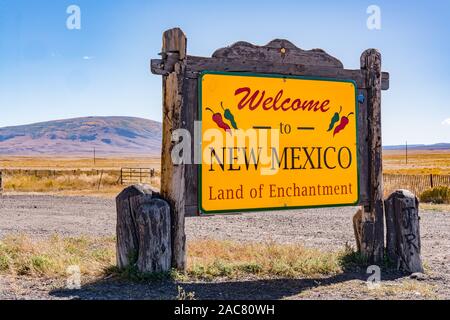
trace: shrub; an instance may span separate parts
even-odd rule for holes
[[[431,189],[429,189],[423,192],[420,196],[420,200],[423,202],[429,202],[439,204],[444,204],[442,203],[450,204],[450,188],[445,186],[438,186],[440,187],[435,187]]]

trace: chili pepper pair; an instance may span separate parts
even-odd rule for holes
[[[221,113],[215,113],[211,108],[207,108],[205,109],[213,113],[212,119],[218,126],[220,128],[227,132],[231,132],[231,127],[226,123],[224,121]],[[224,118],[228,120],[234,129],[238,129],[234,116],[228,108],[226,110],[223,106],[223,104],[221,101],[221,106],[224,111]]]
[[[328,129],[327,132],[331,131],[334,127],[334,126],[340,119],[340,123],[335,127],[333,134],[333,137],[347,126],[349,122],[349,116],[353,115],[354,113],[352,112],[350,113],[346,116],[340,117],[340,113],[342,112],[342,105],[340,108],[340,111],[335,113],[332,118]]]

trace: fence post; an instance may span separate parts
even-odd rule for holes
[[[100,189],[101,184],[103,175],[103,170],[102,168],[99,181],[97,190],[101,190]]]
[[[0,169],[0,195],[2,194],[3,190],[3,181],[2,176],[2,172]]]
[[[431,188],[435,187],[433,185],[433,174],[430,174],[430,182]]]

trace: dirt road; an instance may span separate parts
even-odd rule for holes
[[[187,218],[186,225],[187,236],[189,240],[208,238],[227,239],[241,241],[273,241],[283,243],[300,243],[325,250],[341,250],[347,242],[353,246],[354,238],[351,223],[355,208],[313,209],[289,211],[250,213],[236,215]],[[56,233],[67,236],[89,235],[94,236],[113,236],[115,232],[115,204],[113,199],[107,199],[88,197],[64,197],[33,195],[17,195],[0,197],[0,238],[11,233],[24,233],[34,237],[45,237]],[[250,281],[245,285],[235,282],[198,284],[185,284],[186,288],[196,291],[199,298],[225,298],[229,299],[250,297],[248,288],[255,288],[253,298],[363,298],[372,296],[361,294],[365,289],[364,279],[367,275],[363,273],[358,275],[352,274],[343,275],[338,279],[309,279],[287,280],[284,287],[280,288],[276,281]],[[143,289],[141,284],[102,283],[77,292],[56,294],[50,289],[58,285],[49,280],[48,286],[45,281],[37,285],[31,280],[18,281],[0,277],[0,298],[66,298],[79,297],[88,299],[99,298],[170,298],[176,296],[176,285],[172,283],[153,284],[154,288]],[[450,299],[450,212],[421,212],[421,227],[423,256],[427,269],[428,276],[424,283],[432,289],[433,297]],[[22,288],[23,295],[19,293],[9,294],[11,285]],[[262,286],[270,286],[275,290],[273,294],[257,290]],[[403,298],[412,298],[401,294],[393,296]],[[90,292],[104,292],[96,296]],[[397,278],[391,281],[403,281]]]

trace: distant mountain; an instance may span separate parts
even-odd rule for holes
[[[450,143],[438,143],[436,144],[428,145],[422,144],[418,144],[408,145],[408,149],[411,150],[450,150]],[[388,150],[394,150],[405,149],[405,145],[395,145],[393,146],[384,146],[383,149]]]
[[[0,155],[83,155],[92,154],[94,147],[98,156],[107,155],[159,155],[162,141],[162,128],[161,123],[146,119],[131,117],[85,117],[70,119],[44,122],[27,125],[0,128]]]
[[[26,125],[0,128],[0,155],[88,155],[92,155],[94,147],[99,157],[109,155],[145,155],[160,156],[162,133],[162,126],[160,122],[136,117],[84,117],[79,118],[51,121]],[[416,144],[407,146],[411,150],[450,150],[450,143],[440,143],[431,145]],[[406,145],[397,145],[395,146],[383,146],[384,150],[403,150]]]

